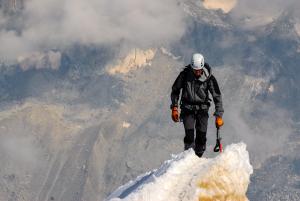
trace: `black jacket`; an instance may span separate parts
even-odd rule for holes
[[[181,108],[190,109],[192,110],[196,108],[199,109],[208,109],[210,105],[209,91],[211,93],[215,106],[215,111],[214,116],[222,116],[224,112],[221,93],[216,79],[211,73],[211,68],[206,62],[203,68],[204,72],[200,78],[196,77],[190,65],[185,67],[183,71],[179,74],[174,83],[172,87],[171,98],[172,103],[170,107],[178,106],[180,92],[182,89],[181,98]],[[197,105],[199,107],[193,107]]]

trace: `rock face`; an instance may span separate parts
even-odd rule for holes
[[[150,61],[154,58],[156,51],[151,49],[144,51],[137,49],[133,49],[124,59],[124,60],[119,62],[116,66],[112,67],[110,67],[108,72],[113,75],[113,74],[120,73],[126,74],[132,70],[135,70],[144,66],[151,65],[151,62],[148,61]]]
[[[99,100],[110,99],[110,104],[103,107],[99,106],[92,108],[88,105],[70,107],[65,104],[49,103],[28,100],[3,110],[0,114],[1,131],[0,136],[0,159],[8,162],[2,166],[0,175],[5,179],[0,179],[0,186],[1,196],[7,200],[13,199],[20,200],[47,200],[51,199],[58,200],[101,200],[107,196],[110,191],[125,181],[142,172],[149,167],[154,168],[167,159],[169,155],[180,143],[168,143],[169,139],[174,132],[166,133],[166,130],[158,132],[161,126],[156,126],[159,122],[155,121],[157,115],[162,119],[166,119],[165,113],[157,113],[154,118],[153,114],[157,107],[168,107],[168,99],[162,100],[157,98],[153,99],[149,97],[149,93],[154,93],[158,97],[166,96],[171,80],[175,76],[171,66],[181,66],[169,56],[159,51],[151,62],[151,66],[135,67],[125,74],[117,73],[113,75],[126,84],[126,98],[111,99],[107,95]],[[105,76],[110,77],[110,81],[101,80],[97,87],[103,87],[105,82],[112,88],[113,84],[111,75],[107,74]],[[158,148],[164,144],[168,144],[159,152],[150,151]],[[146,122],[150,129],[143,129],[138,126]],[[149,161],[143,155],[149,155],[153,160]],[[110,106],[112,101],[116,102],[115,108]],[[93,94],[91,98],[97,98]],[[156,138],[156,132],[160,137]],[[162,69],[161,63],[165,65]],[[145,132],[150,133],[144,136]]]
[[[0,9],[2,9],[6,12],[19,10],[23,8],[24,6],[24,0],[1,0],[0,3]]]
[[[0,142],[0,159],[6,162],[1,165],[1,186],[0,195],[2,200],[42,200],[48,197],[53,196],[57,197],[57,193],[53,193],[53,187],[61,183],[67,182],[67,180],[61,181],[63,172],[68,171],[73,172],[76,176],[76,171],[84,173],[84,169],[78,169],[74,166],[72,167],[67,164],[68,168],[63,168],[70,159],[67,153],[71,151],[75,140],[79,137],[81,129],[80,125],[65,121],[63,115],[67,114],[63,106],[57,105],[46,104],[35,102],[28,102],[0,113],[1,118],[0,122],[1,126]],[[83,149],[86,154],[85,148],[81,147],[76,149],[77,152]],[[83,163],[80,168],[83,168]]]

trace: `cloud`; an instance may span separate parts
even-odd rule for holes
[[[44,51],[51,49],[63,49],[75,44],[92,45],[110,45],[121,41],[133,46],[142,47],[148,47],[156,45],[167,44],[177,39],[182,36],[185,30],[184,14],[181,8],[177,5],[175,1],[169,0],[162,1],[156,0],[151,1],[143,0],[128,0],[124,1],[108,0],[47,0],[43,1],[37,0],[25,1],[25,5],[20,15],[21,23],[15,24],[15,29],[10,29],[8,25],[13,22],[12,18],[8,18],[4,21],[0,19],[0,40],[1,44],[0,51],[0,59],[6,61],[12,61],[19,57],[33,52]]]

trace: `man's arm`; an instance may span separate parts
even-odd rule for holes
[[[212,95],[215,106],[215,111],[214,116],[222,117],[222,116],[224,112],[223,106],[222,99],[221,91],[220,91],[218,83],[216,79],[212,74],[209,80],[209,90]]]
[[[182,71],[178,76],[175,81],[173,85],[172,84],[171,100],[171,108],[175,106],[179,107],[178,106],[178,102],[180,93],[181,88],[182,90],[184,79],[184,72]]]

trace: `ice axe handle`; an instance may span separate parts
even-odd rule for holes
[[[216,144],[214,148],[214,152],[222,152],[223,150],[221,142],[221,137],[219,135],[219,128],[217,128],[217,135]]]

